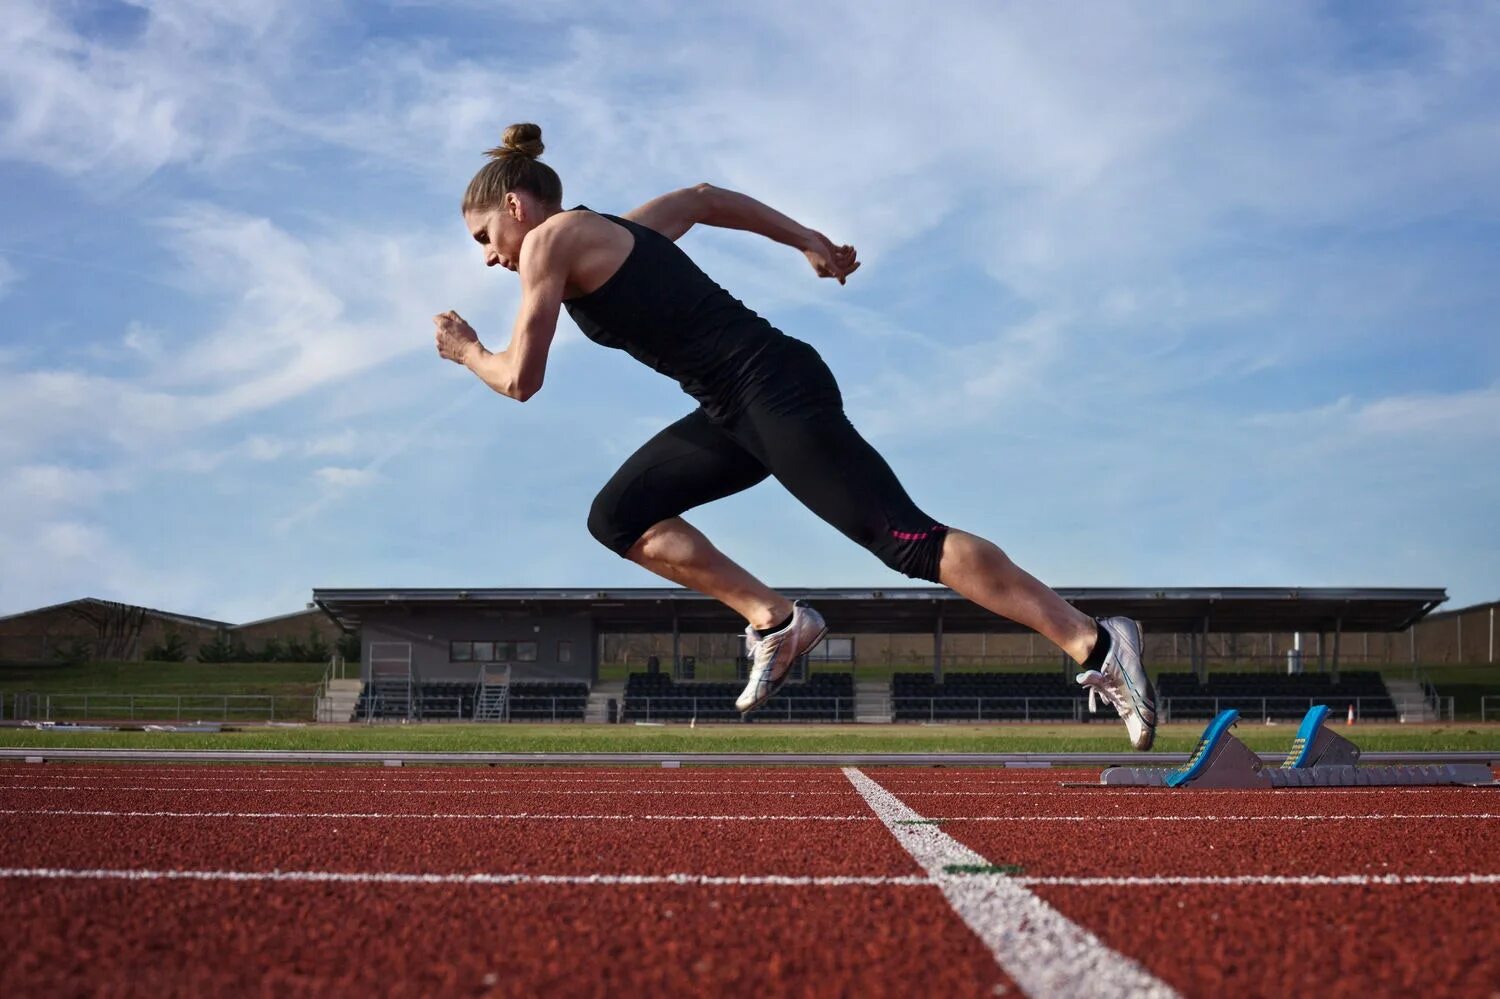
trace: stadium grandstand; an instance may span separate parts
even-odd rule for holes
[[[632,589],[504,589],[314,590],[314,604],[345,633],[360,635],[362,689],[351,719],[460,720],[727,721],[741,718],[732,706],[746,669],[736,616],[712,599],[677,588]],[[1063,597],[1090,615],[1124,614],[1140,620],[1148,638],[1147,661],[1187,667],[1158,674],[1167,716],[1193,720],[1232,706],[1248,717],[1291,718],[1319,703],[1374,719],[1406,717],[1423,695],[1393,690],[1380,673],[1344,665],[1400,661],[1402,635],[1414,657],[1416,625],[1447,597],[1442,589],[1181,588],[1060,590]],[[1082,721],[1090,716],[1069,662],[1047,642],[944,588],[907,587],[894,589],[797,589],[786,594],[815,604],[830,623],[830,636],[801,663],[791,682],[754,719],[796,721]],[[1001,662],[1026,669],[995,669]]]

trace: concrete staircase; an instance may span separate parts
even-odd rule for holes
[[[623,707],[625,681],[607,681],[594,684],[591,689],[585,711],[585,723],[604,723],[608,722],[607,711],[607,702],[613,698],[622,709]]]
[[[320,722],[335,722],[346,723],[353,720],[357,704],[363,690],[363,681],[359,679],[338,679],[329,681],[325,695],[317,700],[315,719]]]
[[[1387,677],[1384,681],[1388,692],[1395,705],[1398,719],[1403,722],[1426,722],[1440,720],[1424,693],[1420,684],[1415,681],[1394,679]]]
[[[855,721],[859,723],[890,723],[892,719],[889,699],[890,687],[888,681],[857,681],[855,687],[855,703],[854,707]]]

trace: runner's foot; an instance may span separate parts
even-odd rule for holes
[[[1141,662],[1142,642],[1139,626],[1129,618],[1118,617],[1098,620],[1102,634],[1107,634],[1111,644],[1101,667],[1078,673],[1075,680],[1089,690],[1089,711],[1097,711],[1096,697],[1100,697],[1114,706],[1125,722],[1132,745],[1138,750],[1149,750],[1153,744],[1156,721],[1155,691]]]
[[[827,627],[819,612],[798,600],[794,605],[792,621],[781,630],[761,636],[752,628],[747,628],[747,651],[752,660],[747,685],[736,701],[736,706],[742,714],[760,707],[776,693],[784,683],[796,659],[812,649],[826,635]]]

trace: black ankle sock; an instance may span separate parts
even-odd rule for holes
[[[1096,641],[1091,651],[1081,667],[1086,670],[1096,670],[1101,669],[1112,645],[1110,634],[1096,619]]]
[[[768,635],[782,630],[789,626],[792,622],[794,617],[794,613],[787,616],[785,620],[767,629],[756,629],[756,633],[758,637],[763,638]]]

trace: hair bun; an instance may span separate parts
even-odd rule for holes
[[[502,140],[502,145],[485,151],[487,155],[495,159],[512,156],[524,156],[533,159],[540,156],[545,149],[541,137],[542,133],[540,126],[533,123],[516,123],[506,128]]]

